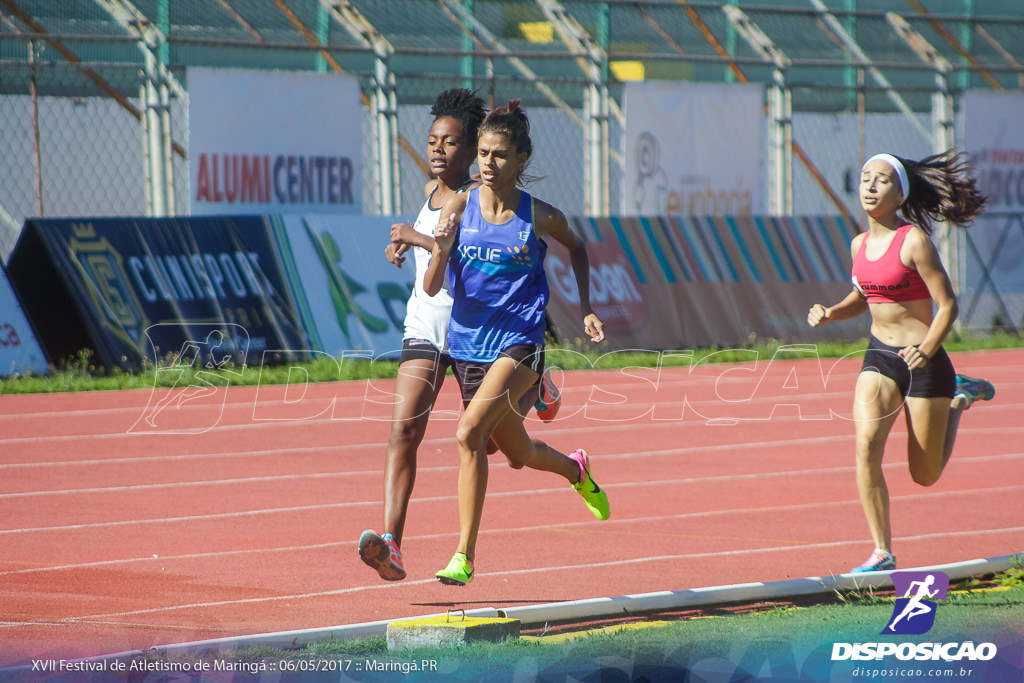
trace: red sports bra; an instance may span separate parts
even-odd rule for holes
[[[888,248],[881,258],[874,260],[868,259],[865,254],[867,241],[867,235],[863,240],[853,260],[852,269],[852,280],[854,285],[866,299],[868,303],[892,303],[930,298],[930,294],[924,281],[916,270],[908,267],[901,261],[900,252],[907,234],[914,226],[908,224],[898,228]]]

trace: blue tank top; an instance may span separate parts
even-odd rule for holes
[[[521,192],[521,199],[512,219],[500,226],[485,222],[480,211],[478,187],[470,192],[449,260],[449,273],[453,305],[448,341],[450,355],[455,359],[486,363],[495,361],[501,351],[517,344],[543,345],[545,333],[544,311],[549,298],[549,289],[543,266],[547,245],[536,237],[532,216],[533,202],[529,193]]]

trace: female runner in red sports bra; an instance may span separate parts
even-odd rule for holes
[[[866,562],[850,571],[856,572],[891,570],[897,567],[891,548],[889,497],[882,469],[885,441],[903,406],[907,424],[909,469],[914,482],[928,487],[939,479],[952,451],[960,416],[975,400],[990,400],[995,394],[991,383],[956,374],[942,344],[958,315],[958,305],[949,278],[930,239],[932,221],[940,218],[962,227],[982,212],[986,199],[978,191],[960,154],[952,150],[916,162],[881,153],[871,158],[863,165],[860,186],[860,202],[868,217],[868,230],[856,236],[851,243],[853,291],[833,307],[816,304],[808,312],[808,323],[814,327],[870,312],[872,336],[856,386],[853,412],[856,432],[856,473],[859,495],[876,548]]]

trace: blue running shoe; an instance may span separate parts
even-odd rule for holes
[[[995,396],[995,389],[991,382],[983,379],[974,378],[964,375],[956,374],[956,386],[954,398],[959,397],[965,401],[965,405],[964,410],[969,409],[975,400],[989,401]]]
[[[850,570],[850,573],[857,573],[896,570],[896,558],[889,552],[876,547],[869,558],[861,565]]]

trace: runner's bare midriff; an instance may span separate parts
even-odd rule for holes
[[[920,343],[925,337],[933,317],[933,303],[931,299],[920,299],[911,301],[887,303],[873,303],[869,305],[872,318],[871,332],[880,341],[891,346],[902,347]]]

